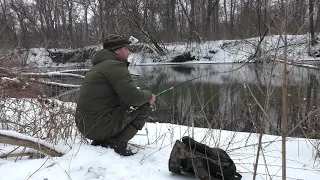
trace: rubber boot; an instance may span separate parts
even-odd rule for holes
[[[99,141],[93,140],[91,143],[91,145],[96,146],[100,146],[104,143],[101,141]]]
[[[114,141],[110,143],[109,146],[112,149],[118,154],[124,156],[131,156],[135,154],[136,153],[134,153],[129,149],[127,149],[127,143],[120,141]]]
[[[138,130],[136,127],[130,124],[122,131],[116,136],[110,144],[110,148],[114,149],[115,152],[123,156],[130,156],[136,154],[131,151],[132,150],[127,149],[127,144],[129,140],[130,140],[137,134]]]

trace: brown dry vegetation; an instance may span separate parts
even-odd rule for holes
[[[74,108],[66,103],[52,100],[48,98],[51,91],[50,87],[44,84],[39,83],[36,78],[31,78],[21,75],[21,71],[19,67],[24,67],[23,60],[23,53],[16,51],[7,51],[8,53],[2,53],[0,57],[1,58],[0,69],[0,130],[12,130],[33,137],[46,140],[54,143],[61,141],[68,140],[71,136],[76,134],[74,126],[73,113],[74,115]]]
[[[40,97],[46,96],[46,92],[48,91],[46,87],[37,83],[33,82],[27,81],[24,79],[18,79],[23,81],[20,82],[22,83],[9,82],[0,84],[0,98],[36,98],[40,96],[42,96]]]
[[[31,79],[23,77],[18,73],[20,73],[19,68],[24,66],[24,60],[25,58],[21,50],[16,50],[6,51],[6,53],[3,49],[0,53],[0,98],[35,98],[39,96],[47,96],[46,92],[48,92],[48,88],[45,86],[37,83],[36,79]]]

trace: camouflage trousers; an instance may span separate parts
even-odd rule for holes
[[[108,136],[110,137],[114,137],[126,127],[131,124],[132,125],[139,130],[141,130],[145,124],[148,118],[151,111],[149,102],[139,107],[134,110],[130,110],[129,108],[120,108],[122,107],[117,108],[111,112],[111,121],[112,125],[109,127],[113,128],[111,132]]]
[[[78,129],[84,137],[92,140],[99,141],[103,141],[111,139],[115,137],[129,125],[132,125],[139,130],[141,130],[145,124],[148,118],[151,111],[149,103],[143,105],[132,111],[130,109],[127,105],[121,105],[117,107],[110,112],[105,114],[97,114],[96,119],[86,118],[89,117],[93,117],[92,114],[84,112],[85,113],[76,113],[76,124]]]

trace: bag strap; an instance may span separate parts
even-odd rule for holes
[[[205,162],[200,158],[196,158],[194,159],[188,159],[188,166],[186,167],[190,168],[190,166],[192,166],[195,174],[200,180],[209,180],[207,179],[214,180],[223,180],[220,178],[216,178],[211,175],[209,171],[210,171],[207,166]],[[236,172],[234,176],[232,177],[227,177],[223,178],[226,180],[240,180],[242,179],[242,175],[237,172]]]

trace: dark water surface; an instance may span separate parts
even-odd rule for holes
[[[158,97],[156,103],[156,111],[152,112],[152,116],[156,121],[163,122],[167,122],[199,127],[209,127],[248,132],[259,132],[262,128],[265,133],[279,135],[282,113],[282,84],[283,66],[280,64],[269,64],[265,65],[259,64],[188,64],[184,65],[164,65],[142,66],[134,66],[130,67],[130,71],[140,75],[137,79],[137,84],[143,89],[149,89],[155,94],[188,80],[200,76],[205,76],[183,85]],[[297,123],[303,118],[307,120],[302,123],[300,127],[295,130],[292,136],[299,136],[306,134],[317,138],[320,127],[320,122],[317,115],[312,115],[307,118],[307,114],[319,107],[319,73],[315,70],[290,66],[288,68],[289,90],[288,105],[287,109],[288,113],[288,131],[292,130]],[[80,83],[73,80],[67,79],[62,81],[74,83]]]

